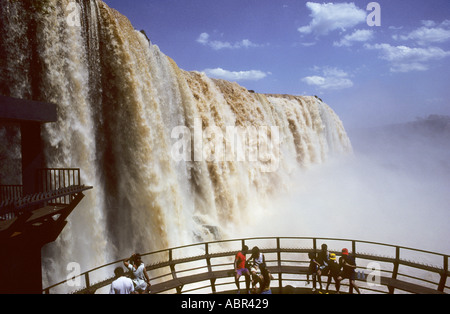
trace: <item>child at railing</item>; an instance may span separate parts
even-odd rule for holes
[[[332,253],[329,254],[329,259],[328,270],[329,270],[328,274],[328,278],[326,290],[326,293],[328,293],[332,278],[334,280],[336,289],[336,293],[339,294],[340,288],[340,282],[341,278],[339,277],[340,275],[340,267],[338,263],[336,261],[336,254]]]

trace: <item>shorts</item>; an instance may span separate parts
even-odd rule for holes
[[[341,276],[343,279],[356,280],[356,273],[354,272],[349,273],[347,272],[343,272],[342,271]]]
[[[250,271],[253,275],[260,276],[261,276],[261,271],[257,268],[252,267]]]
[[[135,290],[138,291],[145,291],[147,287],[147,283],[145,281],[141,280],[135,280],[133,281],[135,288]]]
[[[241,268],[236,270],[238,276],[246,275],[250,275],[250,273],[248,269],[246,268]]]

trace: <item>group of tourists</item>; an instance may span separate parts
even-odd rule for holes
[[[328,278],[325,293],[328,293],[330,285],[333,279],[334,281],[336,289],[336,293],[340,292],[340,282],[348,278],[350,286],[350,293],[354,288],[360,295],[360,291],[355,282],[356,278],[356,265],[354,257],[350,255],[347,248],[343,248],[341,252],[341,256],[338,261],[335,253],[329,253],[328,248],[326,244],[322,244],[321,251],[317,254],[310,252],[308,255],[310,259],[309,270],[307,281],[309,284],[309,275],[312,275],[313,285],[312,291],[315,293],[317,281],[320,287],[319,293],[323,293],[323,290],[321,276],[328,276]]]
[[[330,253],[326,244],[322,244],[321,250],[317,254],[311,251],[308,255],[310,260],[309,267],[309,271],[307,275],[307,285],[311,274],[313,285],[312,291],[316,292],[317,282],[320,287],[319,293],[323,293],[321,276],[328,276],[325,294],[328,293],[330,285],[333,279],[336,289],[336,293],[339,293],[342,280],[348,279],[350,283],[350,290],[355,289],[359,295],[360,291],[355,282],[356,276],[356,265],[354,257],[350,255],[348,249],[342,249],[341,256],[338,261],[335,253]],[[240,292],[240,277],[245,276],[246,290],[246,294],[272,294],[270,285],[273,278],[267,267],[264,255],[257,246],[252,248],[250,259],[245,258],[250,248],[243,244],[242,250],[236,254],[234,262],[234,271],[235,283],[239,294]],[[131,278],[126,276],[122,267],[117,267],[114,272],[115,278],[111,285],[110,294],[149,294],[151,289],[150,279],[141,258],[141,254],[134,254],[129,258],[124,260],[123,264],[132,274]]]
[[[310,260],[309,269],[307,276],[307,284],[309,284],[309,276],[312,275],[313,286],[312,291],[315,292],[323,293],[321,276],[328,276],[325,294],[328,293],[331,282],[334,280],[336,290],[336,294],[340,292],[340,284],[344,279],[348,279],[350,283],[350,293],[354,288],[360,295],[360,291],[355,282],[356,276],[356,265],[354,257],[350,255],[347,248],[342,249],[341,256],[338,261],[335,253],[329,253],[328,248],[326,244],[322,244],[320,253],[316,253],[310,252],[308,255]],[[248,261],[245,256],[248,252],[248,248],[245,244],[236,255],[234,264],[235,283],[239,294],[240,292],[240,277],[245,275],[246,289],[247,294],[271,294],[270,283],[273,278],[267,268],[264,256],[258,247],[254,247],[251,252],[251,256]],[[315,289],[318,281],[321,290]]]
[[[249,260],[245,259],[248,252],[248,248],[245,244],[240,252],[238,252],[235,258],[234,265],[235,282],[239,294],[240,292],[240,284],[239,280],[241,276],[245,276],[246,288],[247,294],[272,294],[270,287],[270,283],[273,278],[266,266],[265,258],[263,254],[257,246],[253,247]]]

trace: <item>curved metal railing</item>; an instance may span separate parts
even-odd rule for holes
[[[448,293],[450,289],[448,281],[449,271],[448,259],[449,255],[388,244],[347,239],[292,237],[259,237],[202,243],[183,246],[142,254],[142,258],[151,279],[153,293],[226,293],[235,290],[233,271],[234,256],[245,243],[250,249],[257,245],[265,255],[267,265],[274,278],[270,286],[279,293],[288,293],[298,288],[305,290],[309,265],[308,252],[319,252],[322,243],[326,243],[330,252],[340,255],[342,247],[348,248],[356,258],[357,266],[356,272],[358,285],[363,291],[371,293],[389,293],[402,292],[423,294],[440,293]],[[110,285],[114,279],[112,270],[123,263],[119,260],[80,274],[69,274],[67,280],[44,289],[43,293],[75,293],[79,294],[108,293]],[[322,278],[323,285],[326,286],[326,279]]]

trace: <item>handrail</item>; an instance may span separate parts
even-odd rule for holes
[[[3,200],[0,198],[0,220],[11,220],[18,216],[21,212],[31,211],[44,204],[53,206],[70,204],[74,195],[92,188],[81,184],[81,176],[79,168],[45,168],[37,170],[37,192],[32,194],[23,195],[23,191],[22,186],[0,186],[0,189],[5,196]]]
[[[0,203],[7,200],[12,199],[18,198],[23,196],[23,186],[21,185],[0,185]]]
[[[32,194],[13,200],[8,201],[0,204],[0,219],[5,220],[11,220],[13,219],[22,213],[33,210],[45,204],[58,205],[68,205],[72,200],[73,195],[77,194],[86,190],[92,189],[92,187],[81,185],[83,186],[71,186],[48,192],[43,192]]]
[[[60,189],[65,187],[72,186],[77,186],[81,185],[81,173],[79,168],[43,168],[37,170],[38,186],[38,191],[43,192],[51,191]]]
[[[328,243],[329,251],[339,255],[345,244],[357,259],[358,279],[363,282],[360,288],[377,293],[394,293],[395,289],[418,293],[446,293],[450,288],[447,284],[447,279],[449,275],[448,259],[450,255],[378,242],[333,238],[285,237],[259,237],[252,238],[225,240],[187,245],[141,254],[152,281],[152,293],[161,293],[171,291],[178,293],[184,293],[194,291],[202,291],[208,286],[213,293],[221,292],[220,287],[234,285],[234,279],[231,272],[233,268],[234,256],[244,243],[250,247],[257,245],[266,256],[267,265],[273,273],[275,278],[272,284],[278,283],[278,289],[282,290],[286,283],[293,283],[297,284],[304,282],[308,264],[307,253],[320,251],[318,243]],[[112,276],[112,267],[121,265],[122,259],[90,270],[48,287],[42,292],[50,293],[74,280],[84,278],[85,283],[84,287],[78,286],[73,287],[68,293],[94,293],[99,289],[106,287],[114,280]],[[371,270],[366,267],[374,261],[379,268],[377,285],[372,285],[366,281]],[[403,251],[411,251],[417,259],[420,254],[425,254],[428,259],[432,259],[433,265],[407,260]],[[91,284],[94,273],[101,270],[109,272],[101,278],[99,282]],[[207,286],[194,287],[189,290],[184,289],[186,285],[198,283],[205,280],[210,282]],[[367,252],[360,251],[367,245],[374,246]],[[300,242],[308,241],[306,246],[299,247]],[[395,249],[395,254],[387,253],[387,249]],[[287,240],[292,245],[293,240],[296,247],[288,247]],[[179,276],[193,271],[194,275]],[[287,260],[283,255],[293,255]],[[426,277],[418,272],[427,272]],[[429,279],[429,274],[438,281]],[[194,266],[188,267],[188,263],[194,263]],[[193,250],[200,254],[194,255]],[[218,283],[218,278],[224,282]],[[218,264],[213,260],[219,260]],[[276,241],[271,244],[266,243]]]

